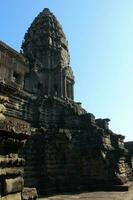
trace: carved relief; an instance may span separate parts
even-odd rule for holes
[[[30,135],[30,124],[26,122],[20,120],[16,118],[8,117],[6,115],[6,119],[3,121],[1,122],[0,120],[0,130],[4,130],[10,132],[14,131],[12,132],[16,133],[26,134]]]

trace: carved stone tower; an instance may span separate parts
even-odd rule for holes
[[[88,188],[95,183],[96,184],[105,184],[105,186],[109,184],[122,184],[126,182],[128,177],[125,159],[126,151],[124,147],[124,137],[121,135],[117,135],[110,130],[108,125],[109,119],[95,119],[94,115],[84,110],[80,104],[74,101],[73,96],[74,77],[70,65],[70,60],[67,41],[64,34],[61,26],[53,14],[48,9],[44,9],[34,20],[25,36],[22,46],[23,54],[29,61],[29,71],[24,78],[24,90],[29,96],[24,108],[22,110],[24,114],[25,120],[31,123],[32,134],[22,153],[27,162],[25,169],[25,185],[29,187],[37,187],[39,194],[44,194],[49,192],[72,191],[81,188]]]
[[[46,7],[35,19],[28,30],[28,31],[25,35],[24,41],[22,45],[23,53],[26,58],[30,61],[30,73],[27,75],[25,83],[25,88],[32,93],[38,94],[40,93],[49,96],[56,96],[62,98],[67,98],[73,100],[73,92],[74,78],[73,73],[70,66],[70,60],[67,41],[61,26],[53,14]]]

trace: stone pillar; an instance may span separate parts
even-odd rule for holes
[[[68,81],[66,81],[66,97],[69,98],[69,88]]]
[[[73,83],[71,87],[73,88],[71,88],[72,92],[72,100],[74,100],[74,91],[73,86],[74,88]]]
[[[67,84],[66,77],[64,77],[64,95],[67,99]]]
[[[68,82],[68,86],[67,97],[71,99],[71,86],[70,82]]]
[[[72,100],[72,84],[70,83],[69,82],[70,86],[70,97]]]
[[[46,67],[50,68],[51,66],[51,52],[49,51],[47,52],[48,58],[47,57],[48,61],[47,64],[48,66]]]
[[[63,97],[63,80],[62,69],[60,72],[60,97]]]

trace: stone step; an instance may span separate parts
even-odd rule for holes
[[[133,181],[129,181],[129,182],[123,185],[101,185],[103,184],[99,185],[92,185],[88,187],[88,190],[93,191],[128,191],[133,189]]]

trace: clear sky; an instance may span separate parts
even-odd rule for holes
[[[0,40],[2,40],[13,48],[19,51],[24,34],[35,17],[41,11],[47,6],[55,15],[63,27],[65,33],[68,40],[71,58],[71,65],[74,72],[76,82],[75,87],[75,100],[82,102],[83,107],[89,112],[93,113],[98,118],[105,118],[107,117],[111,119],[110,128],[116,133],[125,135],[127,140],[133,140],[132,132],[133,134],[133,82],[133,0],[1,0],[0,5]]]

